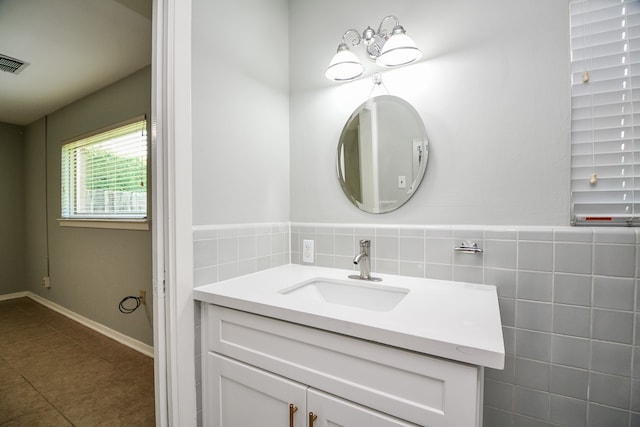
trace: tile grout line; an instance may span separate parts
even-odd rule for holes
[[[67,421],[70,425],[75,426],[75,424],[52,402],[47,398],[47,396],[42,393],[36,386],[31,383],[31,381],[23,375],[21,375],[22,377],[41,397]]]
[[[73,329],[71,327],[59,329],[49,325],[42,324],[56,333],[54,334],[48,334],[22,341],[15,344],[22,344],[19,349],[21,353],[16,355],[16,360],[23,352],[27,352],[35,358],[40,359],[46,362],[47,355],[58,349],[40,345],[36,342],[37,349],[42,351],[33,352],[34,347],[29,341],[34,341],[40,338],[45,338],[57,335],[63,337],[84,353],[85,351],[97,359],[109,364],[113,367],[117,367],[122,360],[109,360],[101,357],[99,353],[85,344],[79,342],[72,336],[67,333]],[[27,375],[29,371],[28,367],[33,365],[32,364],[17,366],[4,356],[0,356],[0,360],[4,361],[6,365],[16,373],[16,379],[19,377],[25,385],[27,384],[36,393],[42,403],[46,402],[49,408],[41,408],[42,411],[47,411],[54,410],[72,426],[75,425],[64,411],[50,400],[47,394],[33,383],[32,380],[37,382],[42,378],[40,374],[35,373],[31,381]],[[9,319],[13,319],[10,324],[21,325],[29,324],[32,320],[30,317],[35,313],[43,317],[44,313],[25,310],[17,310]],[[98,340],[95,343],[101,346],[105,345],[110,349],[116,350],[122,348],[128,351],[135,351],[109,337],[103,336],[107,339],[106,344]],[[29,417],[29,419],[39,416],[41,410],[35,411],[26,408],[25,412],[13,417],[12,421],[24,417]],[[47,312],[59,316],[54,310],[42,305],[36,301],[32,301],[36,306],[43,309]],[[82,329],[86,329],[91,332],[95,332],[99,336],[99,332],[91,331],[91,329],[70,318],[70,322]],[[137,362],[129,367],[132,369],[138,370],[145,365]],[[47,387],[51,384],[57,384],[48,382],[45,376],[44,381],[41,385]],[[66,399],[59,402],[65,404],[70,400]],[[154,411],[150,411],[149,415],[155,416]],[[145,355],[140,355],[140,357],[149,358]],[[67,386],[73,387],[74,383]],[[57,386],[54,390],[58,390]],[[152,392],[149,396],[153,396]]]

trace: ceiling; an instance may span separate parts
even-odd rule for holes
[[[152,0],[0,0],[0,54],[26,62],[27,66],[17,74],[0,71],[0,122],[22,125],[26,125],[70,103],[113,83],[151,63],[152,29]]]

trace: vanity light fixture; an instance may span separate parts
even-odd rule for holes
[[[356,47],[363,43],[370,59],[380,65],[386,67],[392,67],[406,65],[416,61],[420,58],[422,53],[416,46],[413,40],[409,37],[396,16],[390,15],[382,19],[377,31],[369,26],[363,31],[362,36],[356,29],[350,29],[345,32],[334,56],[325,74],[328,79],[336,81],[347,81],[352,80],[362,75],[364,68],[355,54],[349,49],[346,40],[349,33],[355,33],[355,37],[351,42],[352,46]],[[389,33],[383,26],[387,20],[394,20],[395,24]]]

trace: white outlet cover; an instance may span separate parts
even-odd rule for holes
[[[306,263],[313,263],[314,261],[314,240],[303,240],[302,257],[302,261]]]

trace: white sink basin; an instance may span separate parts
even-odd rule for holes
[[[398,305],[409,292],[409,289],[373,284],[365,282],[359,283],[322,278],[315,278],[279,291],[282,294],[305,299],[315,302],[336,304],[374,311],[390,311]]]

